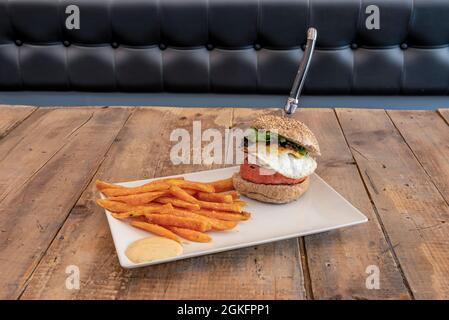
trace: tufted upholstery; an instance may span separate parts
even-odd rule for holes
[[[306,29],[310,26],[317,27],[319,34],[316,51],[305,87],[305,93],[317,94],[448,94],[449,82],[449,0],[161,0],[0,0],[0,90],[37,90],[194,92],[288,93],[303,52],[301,47],[305,42]],[[81,11],[81,30],[65,30],[65,7],[71,4],[78,5]],[[381,30],[366,30],[365,25],[365,7],[371,4],[380,6]]]

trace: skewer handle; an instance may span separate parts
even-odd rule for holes
[[[293,114],[296,110],[298,106],[298,99],[300,95],[305,82],[306,77],[311,61],[314,50],[317,37],[317,30],[314,28],[309,28],[307,32],[307,41],[305,50],[303,58],[301,62],[296,76],[289,96],[286,104],[284,108],[285,114],[289,115]]]

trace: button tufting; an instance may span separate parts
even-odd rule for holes
[[[409,46],[405,43],[403,43],[400,45],[401,49],[406,50],[408,47]]]
[[[211,44],[207,44],[206,47],[208,51],[209,49],[209,51],[214,49],[214,46]]]
[[[259,50],[261,50],[262,46],[261,45],[256,43],[255,45],[254,43],[254,49],[258,51]]]
[[[116,49],[117,47],[118,49],[119,45],[117,42],[112,42],[111,44],[112,48]]]
[[[161,43],[160,45],[159,43],[159,46],[160,50],[164,50],[168,47],[166,45]]]
[[[63,44],[65,47],[69,47],[71,45],[70,41],[65,40],[64,42],[63,40]]]
[[[351,49],[355,50],[355,49],[359,48],[358,47],[357,43],[352,43],[351,45]]]
[[[15,44],[18,46],[20,46],[24,43],[20,40],[15,40]]]

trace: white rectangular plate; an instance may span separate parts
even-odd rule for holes
[[[242,222],[233,230],[217,232],[209,232],[213,239],[210,243],[198,243],[190,242],[183,244],[184,252],[179,256],[151,261],[137,264],[130,261],[125,254],[126,247],[134,241],[152,235],[146,232],[130,226],[125,222],[116,219],[111,216],[110,212],[106,211],[108,221],[121,266],[125,268],[135,268],[209,254],[230,250],[312,234],[363,223],[367,221],[367,217],[346,200],[317,175],[313,174],[311,178],[310,188],[300,199],[291,203],[281,205],[264,203],[243,197],[248,204],[245,210],[252,213],[251,219]],[[186,179],[205,182],[228,178],[238,171],[239,167],[231,167],[222,169],[183,174]],[[156,179],[149,179],[118,184],[129,187],[138,186]]]

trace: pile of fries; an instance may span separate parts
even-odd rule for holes
[[[233,229],[239,222],[250,218],[250,213],[241,210],[247,204],[240,199],[240,195],[233,187],[232,178],[208,183],[195,182],[186,180],[182,177],[156,180],[138,187],[129,188],[98,180],[96,182],[96,187],[107,199],[97,199],[97,204],[111,212],[114,218],[128,221],[133,226],[147,231],[157,235],[181,242],[180,237],[195,242],[208,242],[213,239],[205,232],[210,231],[220,231]]]

